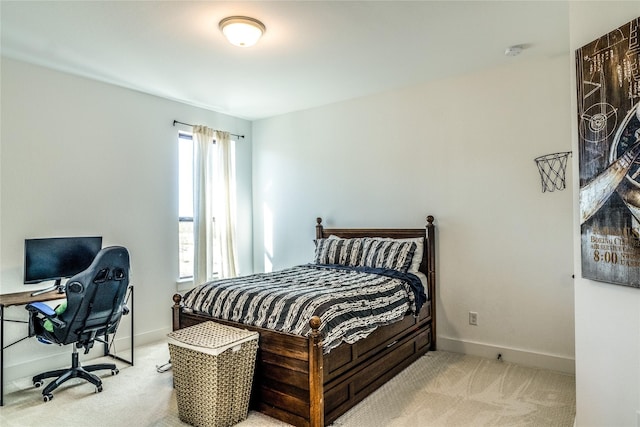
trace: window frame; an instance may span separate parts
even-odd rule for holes
[[[193,269],[193,256],[191,260],[192,267],[190,275],[183,275],[183,265],[184,261],[182,253],[183,251],[182,243],[180,237],[180,229],[181,223],[190,222],[193,224],[194,220],[194,216],[180,216],[180,208],[178,208],[178,263],[178,282],[184,282],[193,281],[194,276]],[[178,144],[184,143],[180,140],[190,141],[193,145],[193,138],[192,134],[182,131],[178,131]],[[180,168],[181,164],[179,160],[178,165],[178,200],[180,200],[181,188],[181,179]],[[195,237],[192,233],[191,244],[193,247],[195,243]],[[191,187],[193,189],[193,178]],[[193,177],[193,170],[191,167],[192,175]],[[178,150],[180,150],[180,146],[178,145]],[[180,154],[178,158],[180,161]]]
[[[182,265],[183,261],[182,256],[182,246],[180,238],[180,224],[190,222],[194,224],[194,216],[188,216],[180,215],[180,206],[178,206],[178,277],[177,283],[182,283],[193,282],[194,276],[193,271],[194,259],[191,260],[192,265],[191,274],[190,276],[182,276]],[[188,141],[193,145],[193,136],[190,132],[180,131],[178,133],[178,144],[183,143],[181,140]],[[178,166],[178,201],[180,201],[181,188],[180,181],[181,174],[180,173],[180,153],[179,151]],[[237,141],[232,139],[233,145],[233,155],[234,180],[236,180],[235,174],[236,150],[235,145]],[[220,277],[220,260],[216,260],[215,263],[218,270],[212,274],[212,278]],[[218,233],[215,231],[215,245],[220,245],[221,243],[218,238]],[[215,230],[217,227],[215,215],[211,219]],[[191,168],[191,177],[192,175],[191,189],[193,189],[193,168]],[[195,246],[195,235],[193,235],[191,243],[194,248]],[[193,164],[193,151],[192,153],[192,166]],[[216,144],[215,139],[211,143]],[[178,150],[180,150],[180,146],[178,146]]]

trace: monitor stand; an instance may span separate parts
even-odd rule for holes
[[[59,294],[60,292],[61,294],[65,292],[65,286],[61,283],[61,279],[56,279],[55,284],[47,288],[36,291],[35,291],[30,295],[32,296],[36,296],[53,291],[57,289]]]

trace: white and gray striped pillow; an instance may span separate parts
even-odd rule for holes
[[[317,264],[335,264],[347,266],[360,266],[363,252],[363,247],[365,242],[365,238],[355,238],[349,239],[335,238],[317,239],[314,261]]]
[[[417,245],[412,241],[407,241],[384,239],[368,238],[364,245],[362,257],[360,264],[362,266],[378,268],[385,268],[397,270],[406,273],[410,268]]]

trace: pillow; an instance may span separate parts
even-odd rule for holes
[[[401,239],[401,241],[411,241],[416,243],[416,249],[413,255],[412,261],[410,266],[408,272],[413,273],[418,272],[423,259],[424,249],[424,244],[425,238],[419,237],[420,238]]]
[[[407,272],[412,265],[414,254],[418,245],[415,241],[384,238],[368,238],[365,242],[363,250],[361,265],[376,268],[387,268],[397,270],[403,272]]]
[[[412,260],[408,270],[409,273],[414,273],[418,272],[423,259],[425,238],[421,237],[413,238],[400,239],[396,239],[384,237],[374,237],[368,239],[381,240],[391,241],[410,242],[416,242],[416,248],[413,254]],[[342,238],[332,234],[327,239],[342,239]]]
[[[57,316],[63,313],[66,311],[67,305],[67,301],[65,300],[54,309],[55,312]],[[43,328],[49,332],[53,332],[54,330],[54,326],[52,321],[48,319],[46,319],[43,323]]]
[[[365,239],[361,238],[346,239],[334,237],[323,239],[316,240],[316,248],[315,252],[314,263],[319,264],[335,264],[347,266],[359,266],[362,255],[363,246]]]

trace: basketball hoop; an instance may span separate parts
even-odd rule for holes
[[[559,152],[538,157],[534,159],[537,165],[541,177],[542,191],[543,193],[547,191],[552,192],[556,190],[562,190],[566,187],[565,174],[568,157],[572,152]]]

